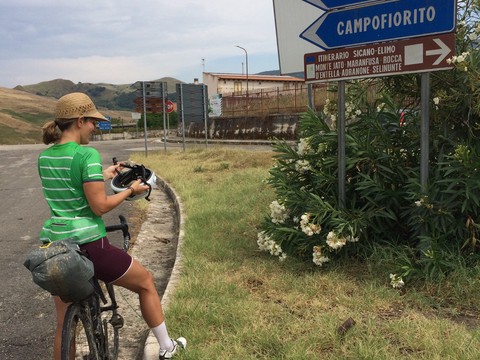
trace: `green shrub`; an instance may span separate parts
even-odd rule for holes
[[[278,199],[270,205],[270,215],[263,223],[258,242],[261,249],[283,258],[288,255],[320,265],[342,257],[361,257],[367,260],[377,247],[392,246],[402,253],[393,271],[401,274],[392,278],[392,284],[404,277],[418,276],[432,278],[445,275],[457,265],[459,256],[467,263],[476,261],[477,237],[480,220],[479,212],[480,176],[478,169],[480,148],[477,144],[453,144],[441,137],[433,140],[437,145],[432,149],[428,190],[422,193],[419,181],[420,147],[419,120],[413,115],[400,127],[400,110],[386,97],[380,105],[350,112],[351,119],[346,128],[346,200],[343,207],[338,204],[338,135],[327,122],[333,118],[328,110],[318,114],[311,112],[304,115],[300,124],[301,140],[292,147],[284,141],[277,141],[274,147],[276,164],[270,171],[268,182],[275,190]]]

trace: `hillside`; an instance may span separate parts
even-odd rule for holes
[[[131,84],[116,85],[103,83],[94,84],[92,83],[84,83],[80,82],[76,84],[69,80],[59,79],[47,81],[32,85],[18,86],[14,89],[37,95],[58,98],[70,92],[84,92],[90,96],[97,106],[116,110],[133,111],[135,107],[134,102],[135,98],[141,96],[141,93]],[[183,83],[179,80],[168,76],[154,81],[167,82],[167,88],[169,93],[175,93],[177,83]]]
[[[0,88],[0,144],[20,144],[41,143],[41,127],[47,121],[53,119],[53,113],[56,100],[54,97],[36,95],[28,92],[12,89]],[[104,115],[123,120],[127,122],[131,121],[131,111],[118,111],[105,109],[99,106],[99,108]]]

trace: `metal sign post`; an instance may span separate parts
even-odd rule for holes
[[[181,108],[180,106],[181,113],[182,131],[183,147],[183,151],[185,151],[185,119],[184,115],[183,96],[183,84],[179,84],[179,97]]]
[[[421,79],[421,148],[420,171],[420,177],[421,191],[426,193],[428,181],[429,147],[429,136],[430,96],[430,92],[429,73],[423,73]]]
[[[168,94],[167,89],[167,84],[165,81],[163,84],[162,98],[163,110],[163,117],[164,137],[164,150],[166,153],[167,149],[167,135],[166,116],[167,110],[166,103]]]
[[[142,89],[143,105],[144,125],[144,139],[145,153],[145,157],[148,157],[147,135],[147,117],[146,98],[146,86],[144,80],[142,83]]]
[[[206,85],[202,85],[203,89],[203,97],[202,102],[203,100],[204,114],[204,119],[205,137],[205,145],[207,149],[208,147],[208,104],[207,87]],[[248,89],[247,91],[247,103],[248,101]]]
[[[339,98],[338,102],[339,114],[337,127],[338,135],[338,194],[339,208],[342,209],[345,207],[346,199],[345,187],[346,173],[346,155],[345,150],[346,146],[345,135],[345,121],[346,123],[345,114],[345,81],[339,81],[338,86]]]

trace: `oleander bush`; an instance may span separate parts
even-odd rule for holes
[[[257,240],[260,248],[284,259],[287,255],[310,261],[319,266],[340,258],[358,257],[366,259],[379,247],[393,246],[402,254],[392,272],[392,285],[402,284],[403,277],[419,276],[431,278],[445,275],[457,265],[460,257],[465,264],[474,264],[478,257],[477,233],[479,229],[480,174],[478,170],[480,149],[476,142],[454,143],[441,136],[431,140],[436,144],[432,149],[428,188],[422,192],[419,179],[420,155],[419,117],[411,116],[400,125],[401,110],[386,97],[379,106],[369,108],[353,110],[346,128],[346,200],[343,206],[339,203],[338,188],[338,133],[329,123],[333,116],[327,110],[322,113],[310,112],[304,115],[300,124],[301,139],[293,147],[284,141],[277,141],[274,147],[276,164],[270,171],[268,182],[275,190],[277,199],[270,206],[270,214],[263,224]]]
[[[419,75],[406,75],[380,79],[383,85],[379,97],[373,101],[366,96],[372,80],[355,81],[347,85],[346,120],[346,203],[339,203],[338,184],[338,134],[336,128],[337,105],[328,101],[320,114],[310,111],[304,115],[299,126],[299,141],[292,146],[281,140],[275,143],[276,162],[267,181],[275,190],[277,199],[271,203],[269,216],[264,222],[258,236],[258,244],[261,250],[267,251],[283,260],[287,255],[312,262],[319,266],[326,266],[329,262],[354,257],[365,261],[382,249],[387,249],[394,261],[390,262],[392,287],[401,287],[406,279],[416,278],[433,279],[442,278],[460,266],[476,266],[479,258],[480,203],[480,109],[479,0],[458,1],[457,49],[455,55],[446,61],[453,66],[452,70],[431,73],[429,170],[427,187],[420,186],[420,152],[421,144]]]

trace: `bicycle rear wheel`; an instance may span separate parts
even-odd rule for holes
[[[94,334],[93,325],[85,310],[81,304],[76,303],[69,306],[65,316],[62,334],[61,359],[64,360],[76,359],[87,360],[100,359],[99,352],[96,343]]]

